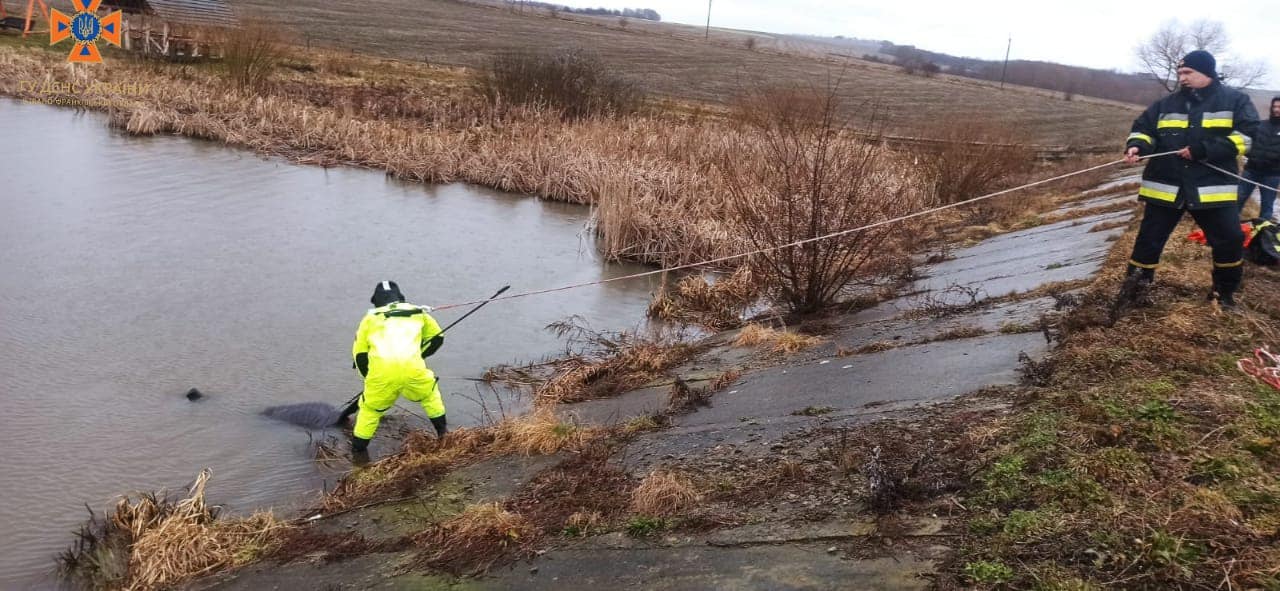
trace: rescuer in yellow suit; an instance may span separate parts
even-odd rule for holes
[[[421,404],[440,438],[447,432],[445,409],[435,374],[426,365],[425,358],[433,354],[442,346],[444,338],[440,326],[427,312],[427,308],[407,303],[395,281],[382,281],[376,287],[370,302],[376,307],[367,312],[360,323],[352,348],[354,364],[364,378],[364,390],[360,397],[343,413],[343,417],[358,411],[353,432],[352,453],[364,454],[378,427],[382,415],[393,406],[399,395]]]

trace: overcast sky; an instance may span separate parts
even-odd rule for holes
[[[770,32],[879,39],[959,56],[1002,60],[1010,34],[1012,38],[1012,58],[1048,61],[1098,68],[1135,72],[1138,68],[1132,49],[1173,16],[1186,23],[1203,17],[1223,22],[1236,52],[1249,59],[1265,61],[1270,68],[1266,88],[1280,88],[1280,3],[1275,0],[1240,0],[1232,2],[1207,2],[1203,0],[1163,0],[1154,3],[1114,0],[1074,0],[1070,2],[1038,3],[1024,1],[1000,0],[979,3],[935,0],[891,0],[875,2],[824,2],[812,0],[713,0],[711,25]],[[707,4],[698,0],[559,0],[565,5],[616,8],[652,8],[660,13],[664,21],[704,25]]]

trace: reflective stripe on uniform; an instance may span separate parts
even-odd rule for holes
[[[1202,127],[1207,128],[1229,128],[1233,127],[1233,111],[1222,111],[1218,112],[1207,112],[1202,115]]]
[[[1237,198],[1237,186],[1233,185],[1221,185],[1217,186],[1207,186],[1198,188],[1199,196],[1200,203],[1208,203],[1229,201],[1234,202]]]
[[[1237,131],[1233,131],[1227,136],[1235,146],[1239,155],[1244,155],[1248,153],[1252,143],[1252,139],[1248,136]]]
[[[1154,199],[1162,201],[1172,202],[1176,201],[1178,189],[1176,185],[1170,185],[1147,180],[1143,180],[1139,192],[1140,196]]]
[[[1158,263],[1152,264],[1146,264],[1135,261],[1137,260],[1130,259],[1129,264],[1133,265],[1133,266],[1145,269],[1156,269],[1160,266]]]
[[[1220,263],[1214,262],[1213,265],[1216,268],[1230,268],[1237,267],[1242,265],[1243,259],[1230,263]]]
[[[1187,128],[1189,123],[1187,114],[1177,113],[1166,113],[1161,115],[1157,125],[1157,129],[1168,128]]]
[[[1150,136],[1144,133],[1134,132],[1129,135],[1126,142],[1134,140],[1139,140],[1144,141],[1150,145],[1154,146],[1154,142]]]

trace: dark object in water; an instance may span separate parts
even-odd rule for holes
[[[196,401],[204,396],[199,390],[195,388],[191,388],[186,394],[186,398],[190,401]]]
[[[312,429],[321,429],[337,425],[341,411],[328,403],[316,402],[309,402],[268,407],[261,413],[265,416],[299,426]]]

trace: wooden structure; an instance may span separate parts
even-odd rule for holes
[[[218,42],[221,32],[238,25],[238,20],[227,0],[103,0],[102,7],[111,10],[119,10],[125,13],[123,43],[124,49],[167,58],[187,58],[216,57],[219,53]]]
[[[37,14],[34,10],[38,7],[40,11],[39,15],[43,17],[46,23],[49,21],[49,8],[43,0],[28,0],[25,19],[15,16],[8,15],[5,9],[3,0],[0,0],[0,29],[9,28],[21,30],[24,38],[33,32],[39,32],[32,29]]]

